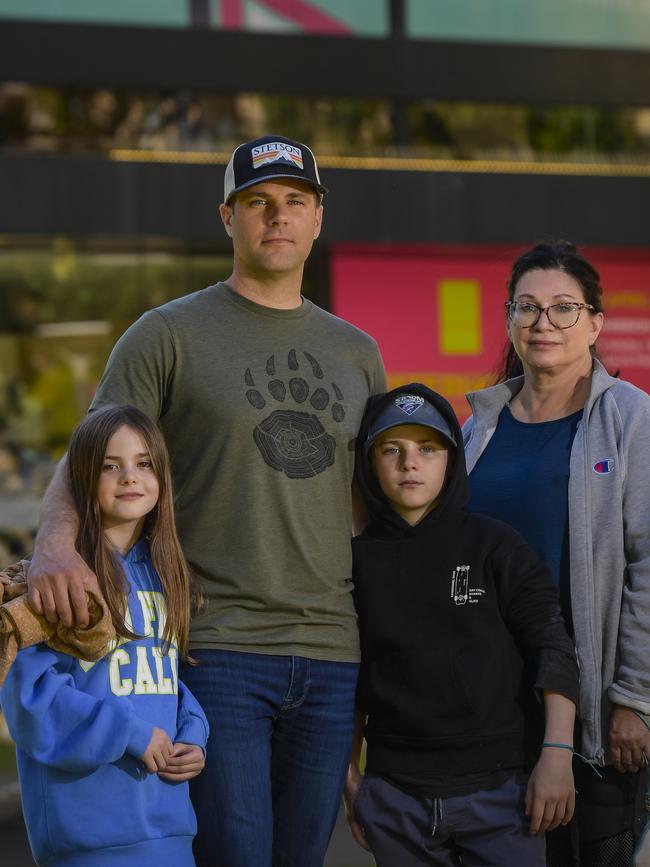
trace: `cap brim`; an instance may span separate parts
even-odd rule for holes
[[[321,184],[317,183],[306,177],[291,172],[281,173],[276,172],[254,178],[238,186],[230,192],[225,202],[226,205],[233,196],[245,189],[260,183],[270,180],[284,178],[289,178],[299,180],[309,185],[317,192],[321,195],[325,195],[329,190]]]
[[[381,435],[392,428],[402,426],[409,425],[425,427],[438,433],[452,448],[456,448],[456,443],[452,435],[436,426],[425,422],[405,419],[407,420],[388,423],[377,430],[373,430],[371,436],[369,435],[364,445],[364,449],[368,451]]]

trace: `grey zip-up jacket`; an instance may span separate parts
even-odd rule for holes
[[[581,677],[579,714],[582,722],[582,754],[603,765],[612,702],[650,714],[650,396],[630,383],[609,376],[603,366],[595,359],[590,393],[572,445],[568,494],[572,615]],[[472,415],[463,428],[467,467],[470,473],[494,432],[501,410],[523,386],[523,376],[468,395]]]

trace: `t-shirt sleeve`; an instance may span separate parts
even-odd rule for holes
[[[168,395],[175,368],[175,349],[172,331],[166,319],[157,309],[146,313],[127,330],[117,342],[110,355],[91,406],[91,410],[112,404],[133,404],[156,421],[164,414]]]
[[[371,372],[370,391],[370,395],[383,394],[387,392],[387,382],[385,368],[378,346],[374,343],[374,363]]]

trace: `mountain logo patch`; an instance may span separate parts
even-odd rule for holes
[[[420,395],[401,394],[395,400],[395,405],[407,415],[410,416],[424,404],[424,400]]]
[[[252,164],[254,169],[259,169],[271,163],[283,163],[295,168],[302,170],[304,169],[303,163],[302,150],[295,146],[281,142],[272,142],[255,147],[251,149]]]

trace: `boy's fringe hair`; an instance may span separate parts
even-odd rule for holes
[[[128,587],[125,576],[111,547],[103,534],[97,492],[109,440],[120,427],[127,426],[141,437],[149,453],[159,485],[159,496],[156,506],[144,519],[143,533],[148,537],[152,563],[160,578],[167,607],[167,617],[163,634],[165,650],[176,641],[180,657],[192,661],[188,654],[190,613],[194,604],[199,605],[199,593],[193,591],[191,574],[180,545],[175,526],[169,458],[162,434],[156,425],[141,411],[130,405],[108,406],[92,412],[83,419],[73,434],[68,453],[67,468],[71,492],[79,520],[79,527],[76,543],[77,551],[96,574],[118,636],[133,640],[139,637],[125,626]]]

